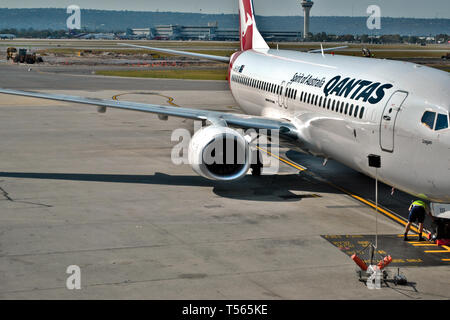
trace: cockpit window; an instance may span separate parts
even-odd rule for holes
[[[449,124],[448,121],[448,116],[445,114],[438,114],[437,117],[436,125],[435,129],[436,131],[439,130],[447,129]]]
[[[426,111],[423,116],[421,122],[425,125],[429,127],[429,128],[433,130],[435,118],[436,118],[436,112]]]

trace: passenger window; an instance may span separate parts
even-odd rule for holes
[[[445,114],[438,114],[435,130],[440,130],[447,129],[449,124],[448,123],[448,116]]]
[[[323,97],[321,96],[319,100],[319,107],[323,106],[322,105],[322,101]]]
[[[328,109],[329,111],[331,103],[332,100],[330,100],[332,99],[328,100],[327,110]]]
[[[365,108],[366,107],[361,107],[360,114],[359,113],[359,118],[362,119],[364,114]]]
[[[314,105],[317,106],[318,102],[318,95],[316,96],[315,97]]]
[[[436,116],[436,113],[434,112],[426,111],[423,116],[421,121],[423,124],[427,126],[431,129],[433,129]]]
[[[356,106],[355,109],[354,113],[354,117],[357,117],[358,115],[359,106]]]
[[[336,100],[333,100],[331,110],[334,111],[336,102]]]
[[[344,113],[346,116],[348,112],[349,103],[346,103]]]

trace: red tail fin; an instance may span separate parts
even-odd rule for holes
[[[259,32],[256,26],[255,17],[253,8],[253,4],[252,0],[239,0],[240,27],[240,33],[241,51],[249,50],[252,49],[261,50],[270,49],[266,43]]]

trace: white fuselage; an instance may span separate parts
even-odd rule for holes
[[[249,114],[288,120],[298,128],[300,147],[312,154],[334,159],[354,169],[373,177],[376,170],[368,166],[368,154],[381,155],[382,167],[378,171],[379,179],[394,187],[434,202],[450,202],[450,131],[448,127],[450,103],[450,75],[442,71],[409,63],[396,61],[316,54],[277,50],[259,51],[250,50],[234,54],[230,68],[230,86],[233,96],[244,112]],[[427,116],[434,114],[436,118],[430,127],[422,123],[428,110]],[[447,123],[447,128],[434,129]]]

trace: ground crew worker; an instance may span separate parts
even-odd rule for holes
[[[409,208],[408,224],[406,226],[404,236],[404,241],[408,241],[408,237],[407,236],[410,229],[412,223],[417,221],[419,224],[419,241],[423,241],[422,233],[423,229],[423,225],[425,218],[425,217],[426,212],[433,220],[433,218],[429,209],[425,202],[421,200],[417,200],[413,202]]]

